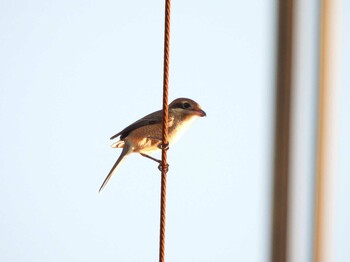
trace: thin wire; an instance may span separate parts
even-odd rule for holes
[[[160,227],[159,250],[159,262],[165,262],[165,236],[166,214],[166,191],[167,175],[168,167],[167,160],[168,138],[168,95],[169,73],[170,42],[170,8],[171,0],[165,0],[165,18],[164,41],[164,53],[163,76],[163,109],[162,132],[162,152],[161,175],[161,192],[160,215]]]

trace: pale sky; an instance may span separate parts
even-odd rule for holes
[[[0,181],[0,260],[8,262],[21,261],[158,261],[160,174],[155,163],[135,154],[128,157],[102,193],[98,195],[98,188],[121,152],[110,147],[110,137],[142,116],[161,108],[164,1],[19,1],[13,0],[0,3]],[[268,261],[270,249],[271,173],[272,167],[275,40],[275,1],[191,1],[173,1],[171,22],[170,101],[178,97],[188,97],[197,101],[207,113],[207,117],[198,119],[169,152],[169,163],[167,203],[166,259],[170,262],[243,261],[247,262]],[[344,6],[343,30],[342,87],[340,91],[339,166],[337,199],[336,262],[349,261],[350,212],[348,207],[350,175],[350,127],[348,119],[350,93],[349,56],[349,14],[350,5],[348,1]]]

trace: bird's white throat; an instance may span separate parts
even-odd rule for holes
[[[184,121],[181,121],[176,124],[177,123],[173,123],[177,126],[172,126],[169,131],[169,140],[170,144],[173,144],[177,142],[178,140],[188,128],[192,123],[192,122],[198,118],[198,116],[193,116],[188,119]]]

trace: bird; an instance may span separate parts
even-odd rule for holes
[[[162,110],[158,110],[145,116],[131,124],[110,138],[112,140],[119,137],[119,140],[111,145],[112,148],[122,148],[122,152],[118,158],[100,187],[99,192],[100,192],[104,189],[108,182],[116,171],[118,166],[122,163],[126,156],[132,153],[138,153],[142,156],[146,157],[160,163],[161,161],[149,155],[149,154],[161,149],[162,141]],[[195,119],[206,116],[206,114],[198,103],[191,99],[187,98],[177,98],[169,104],[168,119],[168,135],[169,145],[174,144],[181,135]]]

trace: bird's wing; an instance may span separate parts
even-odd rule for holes
[[[120,136],[120,139],[122,139],[128,136],[130,132],[131,132],[134,130],[144,126],[149,125],[157,124],[162,122],[162,110],[159,110],[147,115],[128,126],[118,133],[112,136],[110,139],[113,139],[119,136]]]

